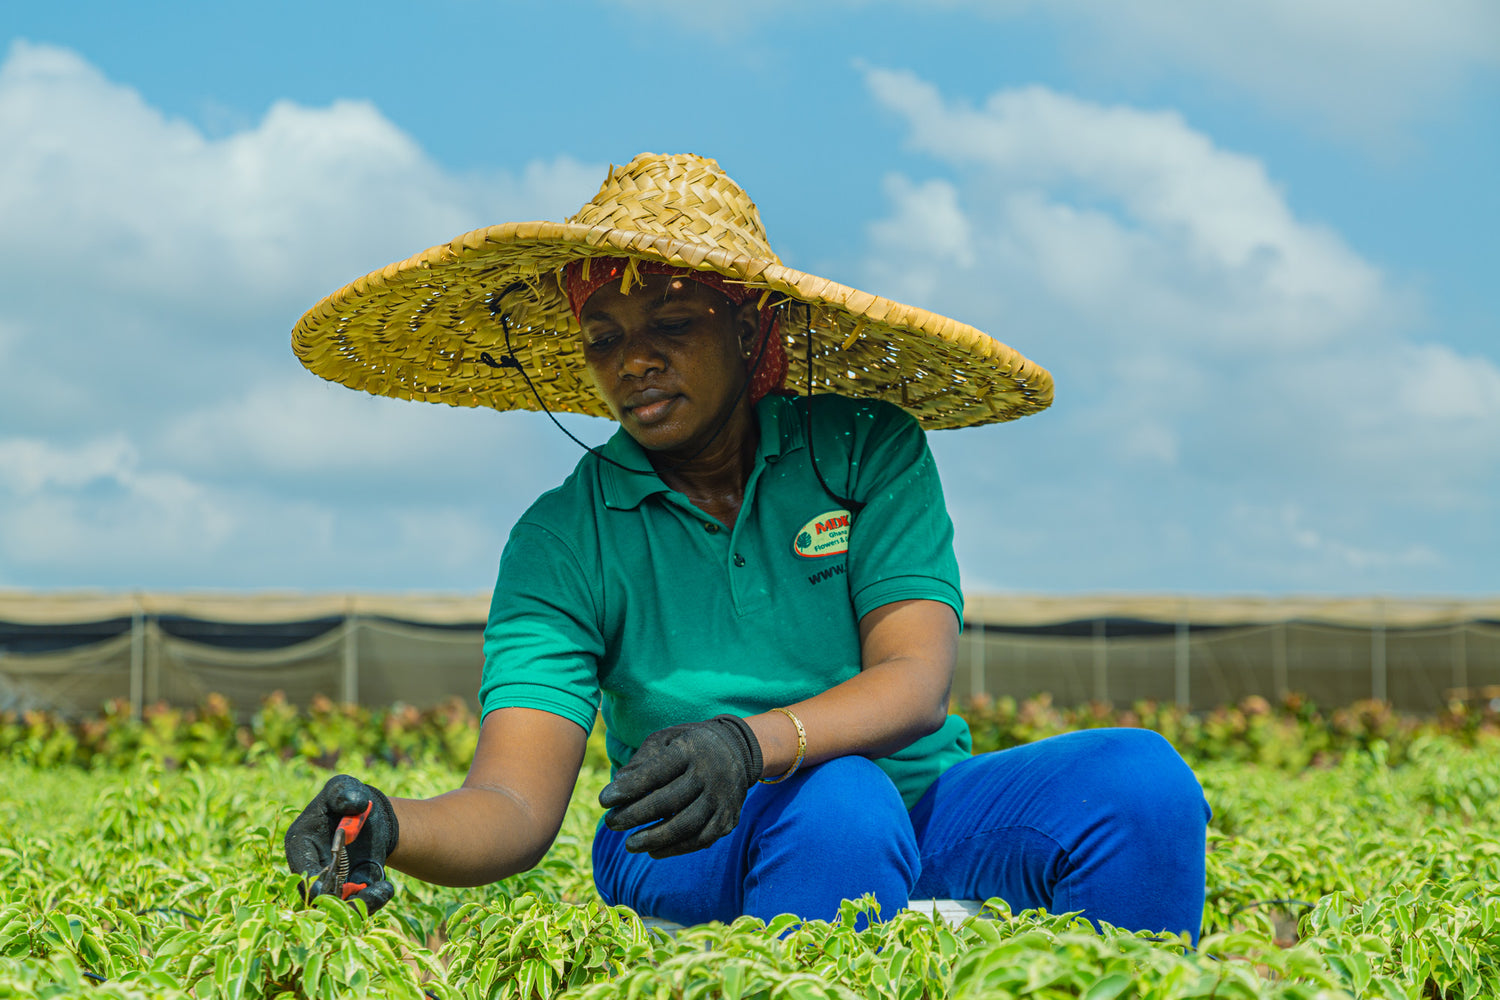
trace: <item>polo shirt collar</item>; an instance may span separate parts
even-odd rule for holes
[[[648,496],[671,491],[652,468],[646,452],[622,427],[597,451],[612,462],[599,462],[602,494],[606,508],[624,510],[637,508]],[[803,428],[790,398],[773,394],[765,397],[755,406],[760,435],[756,458],[757,467],[769,459],[774,461],[804,445]]]

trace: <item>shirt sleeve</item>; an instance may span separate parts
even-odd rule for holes
[[[577,723],[587,733],[592,729],[601,699],[596,669],[604,647],[599,624],[599,599],[576,551],[561,536],[539,525],[523,521],[515,526],[504,549],[484,637],[484,666],[479,695],[481,718],[497,708],[522,707],[547,711]]]
[[[953,548],[953,525],[946,509],[938,472],[923,432],[913,416],[890,404],[877,403],[854,418],[866,426],[851,455],[851,496],[866,505],[852,517],[848,563],[850,591],[857,620],[881,605],[909,599],[937,600],[952,607],[960,623],[963,619],[963,602],[957,563]]]

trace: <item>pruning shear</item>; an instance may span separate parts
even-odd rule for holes
[[[333,835],[331,844],[332,860],[318,875],[318,881],[331,873],[333,877],[332,890],[340,899],[347,900],[354,894],[367,888],[369,883],[352,883],[347,881],[350,868],[347,845],[357,838],[370,814],[373,804],[371,800],[361,813],[341,819]]]

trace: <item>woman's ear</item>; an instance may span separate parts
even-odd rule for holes
[[[753,357],[757,352],[760,329],[760,310],[758,306],[758,296],[754,296],[738,306],[734,317],[736,329],[738,333],[741,353],[745,358]]]

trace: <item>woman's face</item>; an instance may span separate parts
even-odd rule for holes
[[[737,398],[749,414],[748,400],[741,391],[748,377],[742,351],[758,333],[758,313],[753,299],[738,308],[719,292],[693,280],[669,275],[649,275],[627,295],[613,281],[592,294],[580,312],[584,356],[588,372],[614,417],[639,444],[650,451],[695,453],[717,432]],[[743,433],[744,427],[732,420],[730,434]]]

